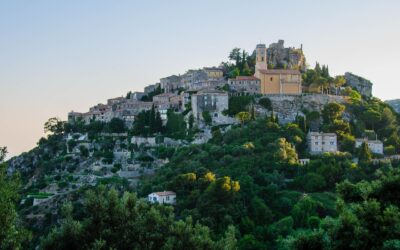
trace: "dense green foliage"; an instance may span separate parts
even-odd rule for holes
[[[155,108],[153,104],[151,111],[143,111],[139,113],[135,119],[135,121],[133,127],[132,132],[134,135],[138,135],[147,136],[155,133],[159,133],[163,132],[163,126],[161,116],[159,112],[154,110],[156,109]]]
[[[246,51],[239,48],[233,48],[228,57],[230,61],[228,62],[224,62],[222,63],[224,70],[225,76],[230,78],[234,78],[239,75],[244,76],[249,76],[254,74],[255,66],[255,54],[251,55],[249,55]]]
[[[43,193],[51,174],[67,171],[71,176],[63,177],[59,174],[53,177],[58,187],[65,188],[73,178],[74,169],[83,161],[95,159],[112,165],[111,172],[115,173],[122,168],[122,164],[114,161],[113,149],[115,145],[123,149],[137,150],[132,158],[146,165],[158,158],[168,163],[160,168],[154,174],[140,179],[134,193],[123,191],[133,188],[128,181],[115,175],[102,178],[96,183],[101,187],[92,188],[84,187],[73,192],[72,203],[67,203],[62,210],[63,216],[49,213],[47,223],[36,233],[32,249],[39,240],[43,249],[334,249],[399,249],[400,227],[399,201],[400,179],[400,163],[373,154],[366,143],[355,149],[355,138],[379,139],[384,142],[386,154],[400,154],[399,116],[387,105],[375,98],[363,99],[357,91],[349,90],[347,103],[328,103],[320,112],[304,110],[305,117],[298,116],[295,122],[281,125],[273,113],[268,117],[256,117],[254,108],[257,97],[247,96],[230,96],[228,114],[241,121],[226,131],[224,126],[211,127],[212,139],[206,144],[174,147],[161,146],[151,149],[130,144],[129,139],[122,143],[103,133],[124,133],[145,136],[161,135],[177,139],[190,139],[196,131],[193,115],[168,111],[165,125],[155,108],[141,112],[130,129],[120,118],[107,123],[93,121],[85,125],[81,120],[69,125],[53,117],[44,125],[48,136],[40,140],[37,147],[26,158],[28,169],[35,170],[36,178],[29,191],[36,199],[53,195]],[[4,160],[5,149],[0,149],[0,206],[1,216],[0,235],[1,247],[6,249],[24,247],[21,243],[29,238],[29,234],[22,228],[16,212],[19,188],[17,175],[6,175]],[[311,130],[337,133],[341,153],[317,155],[309,155],[306,148],[306,133]],[[177,204],[173,207],[148,204],[144,199],[150,192],[170,189],[177,193]],[[327,66],[304,73],[309,83],[323,82],[322,77],[341,87],[344,79],[331,79]],[[90,152],[75,140],[65,141],[64,137],[67,132],[87,133],[96,146]],[[260,98],[257,103],[269,111],[273,108],[268,98]],[[67,155],[67,147],[79,149],[80,154],[73,157]],[[310,158],[310,162],[304,166],[299,164],[300,158]],[[21,208],[33,205],[31,198]],[[207,122],[209,113],[202,116]]]
[[[31,236],[29,232],[28,232],[22,227],[17,214],[16,208],[16,204],[19,200],[19,196],[18,192],[20,183],[18,175],[8,176],[6,172],[6,165],[3,161],[7,152],[6,148],[0,148],[0,249],[21,249],[24,245],[25,247]]]
[[[172,207],[162,206],[151,206],[146,201],[137,199],[135,194],[125,192],[121,197],[115,189],[107,191],[103,185],[93,190],[88,190],[80,216],[82,220],[73,215],[73,204],[67,203],[63,208],[63,218],[59,227],[55,228],[42,240],[41,247],[45,249],[152,249],[233,249],[236,243],[234,227],[229,227],[220,241],[213,240],[210,230],[206,227],[196,223],[189,217],[184,220],[175,220]]]

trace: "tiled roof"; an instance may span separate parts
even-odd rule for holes
[[[285,69],[270,69],[266,70],[260,70],[259,69],[260,73],[267,74],[299,74],[299,75],[301,74],[299,70]]]
[[[236,79],[229,79],[232,80],[261,80],[253,76],[237,76]]]
[[[152,193],[155,194],[159,196],[165,196],[172,195],[176,195],[176,193],[172,191],[165,191],[161,192],[156,192]]]
[[[227,94],[227,92],[221,90],[213,89],[203,89],[199,91],[198,90],[197,94]]]

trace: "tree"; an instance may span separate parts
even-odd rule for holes
[[[156,113],[154,128],[154,132],[159,133],[161,133],[163,129],[163,124],[160,112],[158,110]]]
[[[338,89],[343,86],[346,82],[346,80],[344,76],[337,76],[335,77],[333,82],[336,89],[336,94],[338,94]]]
[[[189,125],[189,129],[192,129],[194,124],[194,116],[192,112],[189,117],[188,123]]]
[[[172,207],[159,205],[151,205],[146,201],[137,199],[136,194],[125,192],[121,197],[115,189],[107,190],[103,185],[87,192],[84,199],[85,205],[82,211],[86,218],[81,221],[72,217],[72,206],[68,203],[63,209],[64,217],[61,221],[61,225],[53,229],[41,242],[41,249],[94,249],[98,248],[105,249],[201,249],[223,249],[232,250],[236,248],[236,239],[234,235],[234,228],[230,227],[226,230],[225,237],[219,242],[212,240],[209,228],[199,223],[194,224],[192,218],[188,217],[184,220],[175,221]],[[226,243],[230,243],[223,246],[222,243]]]
[[[271,100],[267,97],[263,98],[261,98],[258,102],[258,104],[265,108],[266,109],[270,111],[272,110],[272,104]]]
[[[371,108],[368,108],[362,115],[362,117],[365,123],[366,124],[368,125],[370,129],[374,130],[376,125],[380,122],[381,118],[381,113],[378,111]]]
[[[154,105],[153,103],[149,116],[149,124],[150,132],[153,133],[155,132],[155,124],[156,114]]]
[[[125,131],[125,122],[121,119],[117,118],[113,118],[108,124],[107,128],[110,133],[124,133]]]
[[[229,55],[229,59],[232,61],[235,61],[237,67],[239,66],[241,59],[241,51],[240,53],[241,49],[239,48],[236,48],[232,49],[232,50]]]
[[[326,104],[322,112],[323,117],[325,122],[327,123],[331,123],[335,120],[341,118],[342,115],[345,109],[345,106],[342,105],[335,102],[330,103]]]
[[[65,122],[61,121],[59,118],[53,117],[54,118],[50,118],[44,125],[44,132],[47,133],[51,133],[55,135],[58,135],[63,133],[64,131]]]
[[[239,112],[236,116],[235,115],[236,119],[238,119],[241,124],[242,128],[243,128],[244,123],[248,122],[251,118],[251,114],[248,112]]]
[[[3,162],[6,156],[7,152],[7,148],[5,147],[0,147],[0,164]]]
[[[366,164],[371,162],[372,158],[372,154],[370,149],[369,148],[368,144],[364,142],[361,146],[359,150],[358,156],[360,164],[361,163]]]
[[[212,123],[212,118],[209,111],[203,111],[202,114],[203,119],[206,125],[211,125]]]
[[[19,200],[19,195],[18,193],[20,185],[20,180],[18,175],[13,175],[11,176],[7,175],[7,166],[3,161],[5,158],[7,151],[6,147],[0,147],[0,215],[0,249],[20,249],[30,240],[31,236],[29,232],[21,226],[18,217],[16,209],[16,205]]]

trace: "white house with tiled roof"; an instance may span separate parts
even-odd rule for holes
[[[155,192],[148,195],[148,200],[150,203],[167,204],[175,204],[176,202],[176,193],[172,191],[165,191],[161,192]]]
[[[357,138],[355,142],[355,147],[358,148],[364,143],[366,143],[371,151],[372,152],[376,154],[383,154],[384,149],[382,141],[378,140],[369,140],[365,138]]]

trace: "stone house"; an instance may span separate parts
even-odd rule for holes
[[[144,88],[144,92],[146,95],[149,94],[149,93],[154,91],[159,85],[159,83],[154,84],[150,85],[149,85]]]
[[[383,154],[384,152],[384,147],[382,141],[378,140],[369,140],[366,138],[357,138],[355,142],[355,147],[357,148],[361,147],[362,144],[365,143],[367,144],[372,153],[377,154]]]
[[[222,123],[226,120],[224,115],[222,113],[223,111],[229,109],[228,104],[229,100],[228,93],[223,91],[212,89],[207,89],[198,92],[192,95],[191,100],[192,110],[195,120],[200,121],[204,121],[203,114],[204,110],[205,111],[209,112],[212,118],[213,122],[218,123],[216,124]]]
[[[223,78],[223,72],[221,68],[213,67],[204,67],[203,69],[206,73],[209,79],[218,79]]]
[[[160,81],[161,88],[163,89],[165,93],[170,93],[181,87],[181,76],[174,75],[163,78],[161,78]]]
[[[163,93],[158,95],[157,95],[153,97],[153,102],[156,104],[163,104],[168,103],[170,102],[170,98],[171,98],[177,95],[173,94],[174,93]]]
[[[250,94],[252,95],[261,93],[261,80],[253,76],[238,76],[234,79],[228,79],[228,83],[229,87],[232,92]]]
[[[176,204],[176,193],[171,191],[165,191],[161,192],[155,192],[148,195],[148,202],[156,204],[156,203],[161,204],[169,204],[173,205]]]
[[[308,149],[309,149],[310,154],[319,154],[327,152],[333,153],[338,151],[337,144],[337,135],[334,133],[311,132],[310,132],[309,132],[307,136]]]
[[[144,92],[135,92],[131,93],[130,99],[132,100],[141,101],[142,97],[146,95]]]

